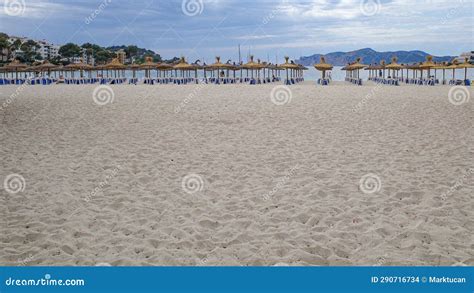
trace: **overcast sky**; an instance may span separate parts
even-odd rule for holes
[[[273,61],[277,55],[280,61],[285,54],[295,58],[305,55],[338,51],[348,51],[368,47],[381,51],[420,49],[436,55],[458,55],[464,51],[474,50],[474,0],[326,0],[273,0],[128,0],[76,0],[72,1],[0,0],[0,30],[9,34],[48,40],[56,44],[93,42],[103,46],[133,44],[154,50],[166,58],[183,55],[192,60],[199,59],[209,61],[216,55],[236,59],[238,55],[238,44],[242,45],[242,56],[252,53],[265,60],[269,57]]]

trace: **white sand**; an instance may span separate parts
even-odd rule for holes
[[[20,174],[25,180],[24,191],[9,193],[0,188],[0,265],[378,265],[474,265],[474,171],[469,169],[474,167],[474,94],[470,89],[471,101],[455,107],[448,100],[449,86],[358,87],[341,83],[322,88],[309,83],[291,87],[293,97],[290,103],[278,107],[270,101],[270,92],[275,85],[191,86],[113,86],[115,97],[113,103],[98,107],[91,98],[95,86],[0,86],[0,105],[15,95],[0,112],[1,165],[0,176],[1,184],[9,174]],[[367,186],[375,193],[363,193],[358,182],[369,172],[380,178],[380,186]],[[196,180],[183,189],[181,180],[190,173],[199,175]],[[189,195],[184,189],[198,191]]]

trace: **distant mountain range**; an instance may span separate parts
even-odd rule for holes
[[[392,57],[398,57],[398,63],[409,63],[422,62],[426,60],[426,56],[431,54],[418,50],[412,51],[378,52],[370,48],[365,48],[359,50],[348,52],[334,52],[326,54],[315,54],[310,56],[302,57],[295,62],[307,66],[311,66],[316,63],[319,63],[321,56],[325,56],[326,62],[334,65],[335,66],[343,66],[350,62],[354,62],[359,56],[362,60],[360,61],[364,64],[380,63],[381,60],[385,60],[387,64],[391,62]],[[450,61],[457,56],[433,56],[433,61],[438,62]]]

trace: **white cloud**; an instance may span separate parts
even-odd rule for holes
[[[60,13],[64,13],[68,14],[73,13],[77,13],[77,9],[75,7],[72,11],[71,5],[56,3],[34,0],[23,1],[17,0],[0,0],[0,14],[4,17],[12,16],[8,12],[8,7],[15,7],[15,5],[19,5],[22,9],[22,13],[11,17],[32,18],[43,18],[49,15],[52,15]]]
[[[239,40],[259,40],[263,39],[274,38],[278,36],[276,35],[265,34],[263,35],[244,35],[235,37],[232,39]]]

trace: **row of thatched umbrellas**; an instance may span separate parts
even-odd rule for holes
[[[383,76],[381,77],[385,78],[385,70],[388,70],[389,74],[392,72],[392,77],[397,77],[400,70],[403,78],[403,70],[406,70],[408,78],[408,70],[412,70],[415,79],[417,75],[420,71],[420,78],[423,79],[423,72],[427,70],[427,76],[431,78],[431,70],[434,70],[436,76],[436,70],[443,70],[443,81],[445,78],[445,70],[453,70],[453,79],[455,79],[455,69],[464,69],[464,79],[467,80],[467,72],[468,68],[474,68],[474,65],[470,64],[467,57],[464,62],[460,64],[455,59],[450,65],[446,62],[438,63],[433,62],[432,56],[427,56],[426,61],[415,64],[398,64],[396,57],[392,58],[391,64],[386,64],[385,61],[381,61],[380,64],[368,65],[362,64],[359,57],[357,61],[342,68],[342,70],[346,70],[353,78],[359,78],[359,70],[363,69],[369,71],[369,77],[376,77],[378,71],[382,71]],[[356,73],[354,77],[354,73]]]
[[[413,78],[417,78],[418,71],[420,74],[420,78],[423,79],[423,73],[426,69],[428,77],[431,77],[431,70],[434,70],[434,74],[436,79],[436,70],[443,70],[443,80],[445,80],[445,70],[453,70],[453,79],[455,79],[455,69],[464,69],[464,79],[467,80],[467,72],[468,68],[474,68],[474,65],[470,64],[468,58],[465,58],[464,62],[460,64],[455,59],[450,65],[446,62],[438,63],[433,62],[432,56],[427,56],[426,61],[415,64],[407,65],[409,64],[398,64],[396,57],[392,58],[391,64],[387,64],[382,60],[380,64],[366,65],[361,63],[361,58],[357,58],[356,61],[345,66],[341,69],[346,71],[346,78],[359,79],[360,70],[364,69],[369,71],[369,79],[377,76],[377,72],[382,71],[382,76],[385,80],[385,70],[388,70],[388,74],[395,78],[398,77],[398,72],[401,71],[403,79],[403,70],[407,70],[406,73],[408,78],[408,70],[413,70]],[[332,70],[333,66],[330,64],[326,63],[325,58],[321,56],[320,63],[313,65],[316,69],[322,72],[322,79],[325,79],[326,75],[326,71]]]
[[[79,70],[82,79],[84,71],[89,72],[90,77],[92,71],[102,72],[102,77],[105,71],[108,77],[110,72],[113,77],[118,77],[125,76],[124,71],[130,69],[133,73],[133,78],[136,78],[136,71],[145,70],[145,78],[151,78],[151,71],[156,70],[158,75],[162,75],[167,76],[169,72],[175,71],[175,77],[189,77],[193,71],[197,78],[197,70],[203,70],[205,79],[208,71],[213,77],[216,70],[218,78],[222,75],[218,73],[226,72],[225,76],[229,78],[229,72],[233,71],[235,77],[235,71],[241,71],[241,76],[243,76],[243,70],[246,70],[248,76],[249,70],[252,78],[256,77],[259,78],[262,71],[265,79],[266,74],[278,74],[282,70],[286,70],[287,80],[291,77],[302,77],[302,71],[308,69],[304,66],[290,62],[288,57],[285,57],[285,63],[278,65],[258,61],[254,62],[254,57],[250,55],[250,60],[246,64],[224,63],[220,62],[220,57],[216,57],[215,63],[208,65],[201,65],[197,62],[192,64],[187,63],[183,56],[177,64],[161,63],[154,63],[151,57],[145,58],[145,63],[139,64],[123,65],[116,57],[106,65],[92,66],[83,62],[77,63],[72,63],[65,66],[55,65],[46,60],[41,64],[34,66],[30,66],[15,60],[5,66],[0,68],[0,72],[15,74],[15,78],[18,78],[18,72],[47,72],[49,76],[53,72],[71,72],[71,77],[74,78],[74,72]]]
[[[302,77],[303,70],[307,70],[307,68],[289,61],[289,57],[285,57],[285,63],[278,65],[258,61],[254,62],[254,57],[250,56],[250,61],[244,64],[226,63],[222,63],[217,56],[215,63],[208,65],[199,65],[198,63],[188,64],[183,56],[177,64],[161,63],[154,63],[151,57],[146,57],[144,64],[137,64],[125,65],[120,63],[118,59],[114,59],[108,64],[96,66],[92,66],[83,62],[70,64],[65,66],[60,66],[49,63],[46,59],[42,64],[35,66],[29,66],[16,60],[0,68],[0,72],[9,73],[7,72],[15,73],[15,78],[18,78],[18,72],[48,72],[48,76],[51,72],[71,72],[71,75],[74,79],[74,72],[79,71],[82,78],[84,71],[89,72],[90,77],[92,71],[101,71],[103,76],[105,71],[108,78],[110,70],[113,77],[117,77],[124,76],[124,70],[132,70],[134,79],[136,76],[136,71],[145,70],[145,78],[151,78],[151,71],[156,69],[159,76],[168,76],[169,72],[175,71],[175,76],[178,77],[178,71],[181,77],[190,77],[192,71],[197,78],[197,70],[203,70],[205,79],[208,71],[213,77],[215,70],[219,79],[220,75],[219,72],[226,72],[225,76],[229,78],[229,72],[232,71],[235,79],[235,72],[240,71],[241,78],[245,69],[248,77],[249,70],[252,80],[255,76],[259,79],[261,71],[268,76],[275,73],[279,76],[279,71],[286,70],[286,80],[295,77]],[[355,78],[359,78],[359,70],[364,69],[369,71],[369,77],[375,77],[378,71],[382,71],[383,77],[385,79],[385,70],[392,71],[392,77],[397,77],[400,70],[403,78],[403,70],[407,70],[407,78],[408,76],[408,70],[412,70],[415,79],[420,71],[420,78],[423,78],[423,73],[426,69],[429,78],[432,69],[436,74],[436,70],[442,70],[444,79],[446,70],[453,70],[453,79],[455,79],[455,69],[464,69],[464,79],[467,79],[467,72],[468,68],[474,68],[474,65],[470,64],[467,58],[460,65],[455,59],[451,65],[445,62],[441,63],[437,63],[433,62],[432,57],[428,56],[425,62],[421,62],[417,64],[398,64],[396,57],[392,58],[391,64],[386,64],[384,60],[380,64],[368,65],[362,64],[360,58],[357,58],[356,62],[349,64],[341,69],[349,73],[350,77]],[[326,71],[334,69],[331,64],[326,63],[325,58],[321,56],[320,63],[314,65],[314,68],[322,72],[322,78],[326,79]]]

